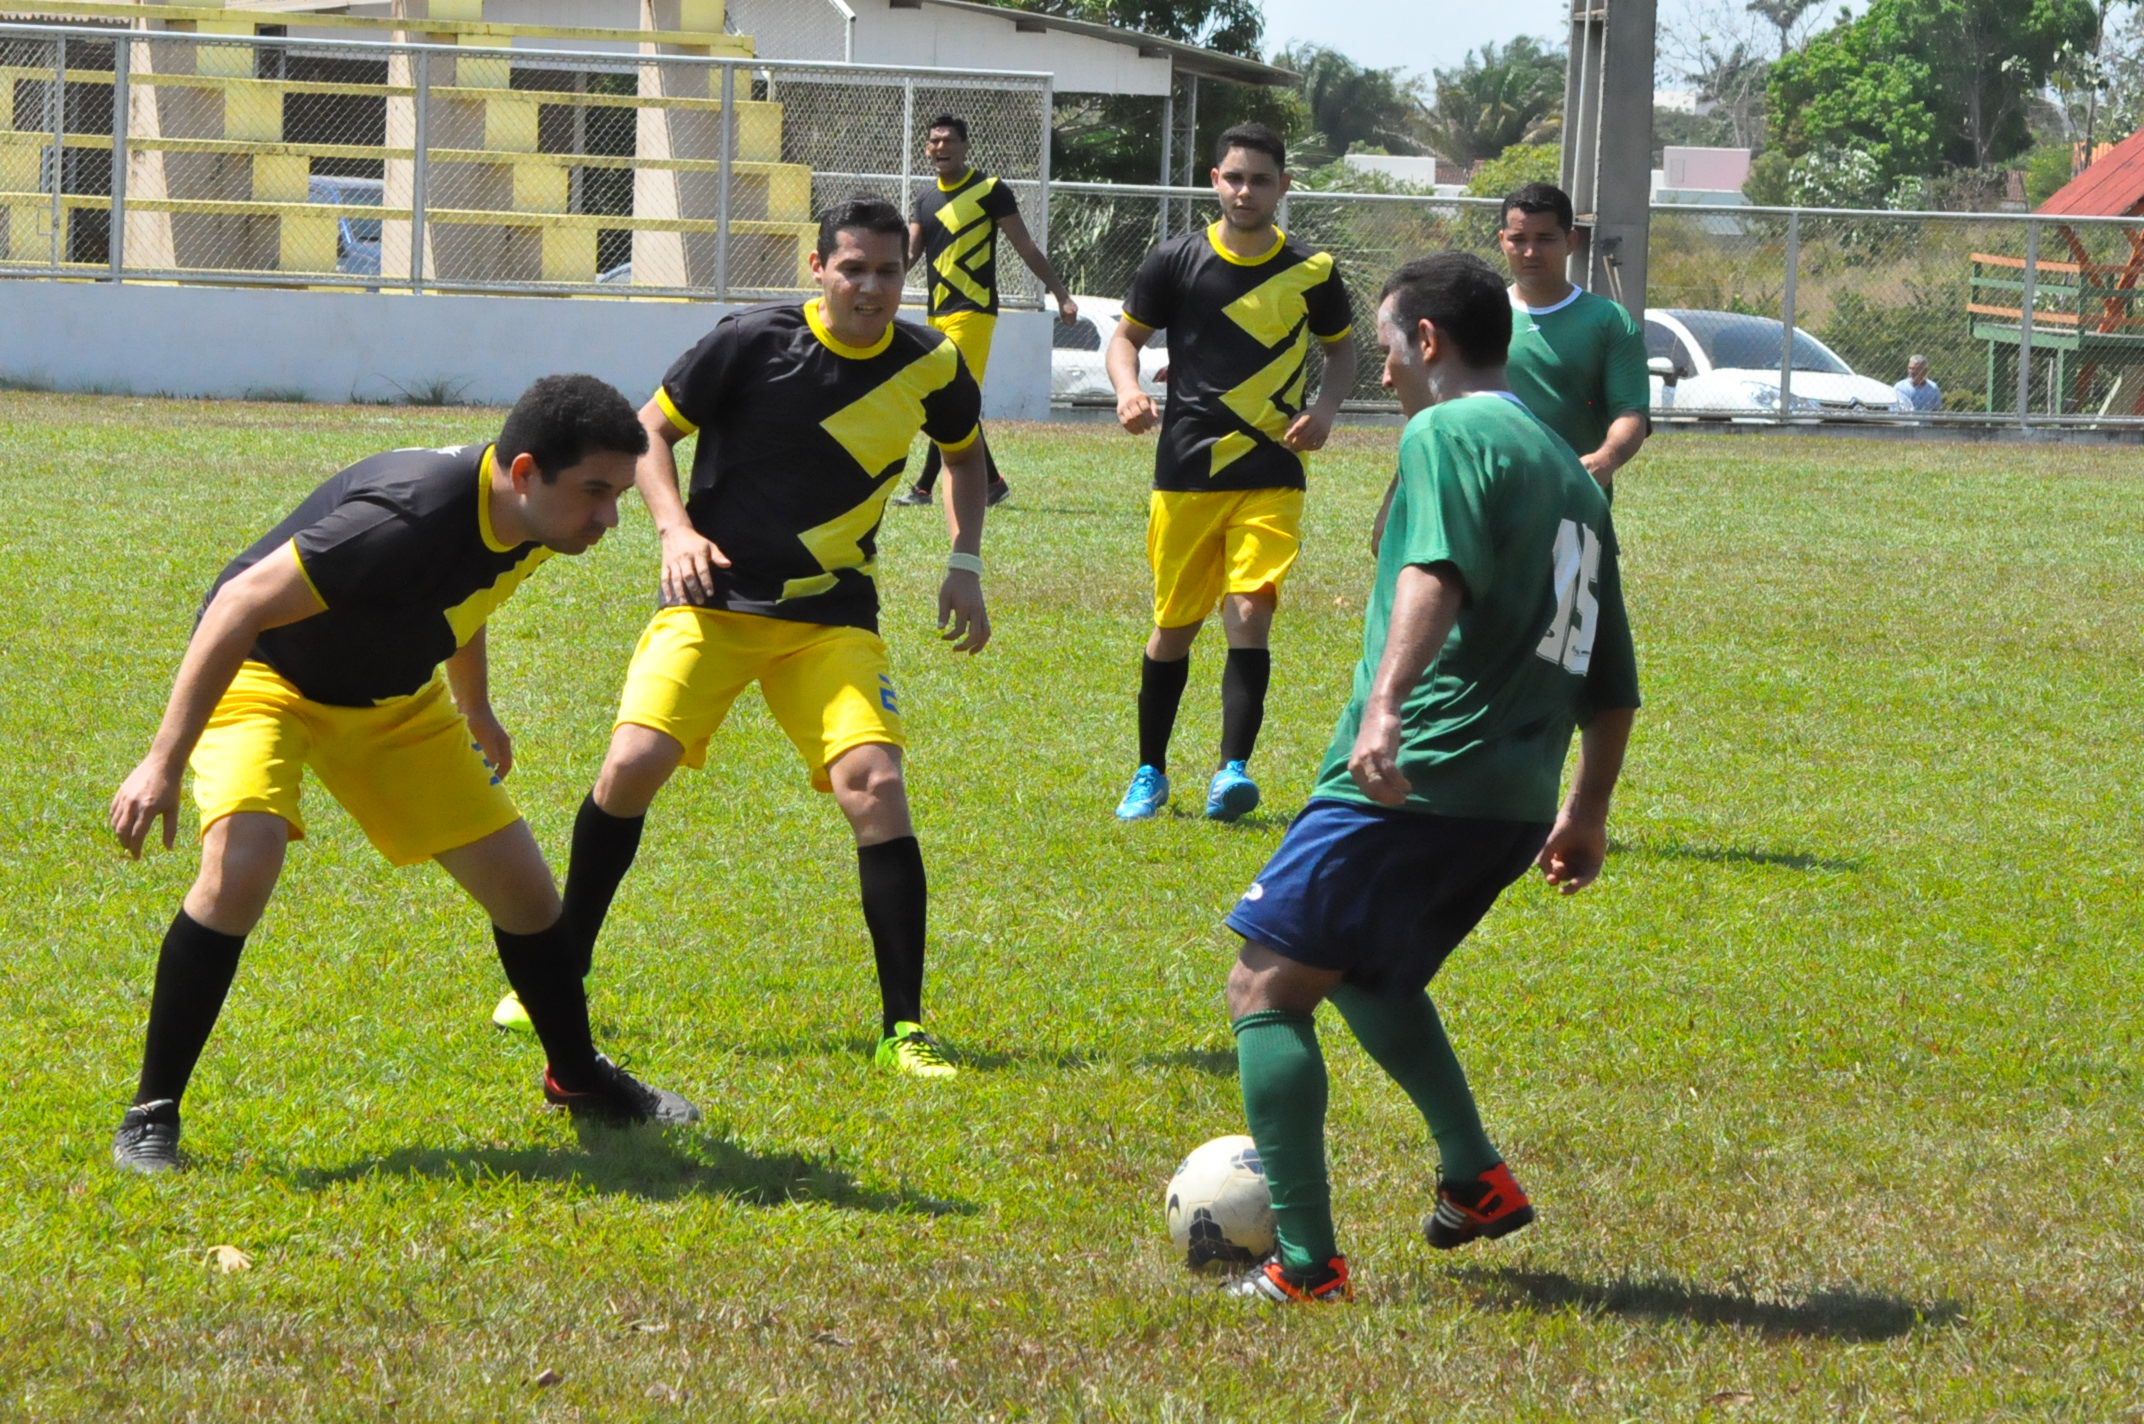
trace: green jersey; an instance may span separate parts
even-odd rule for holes
[[[1513,290],[1513,329],[1507,364],[1509,387],[1535,414],[1580,455],[1592,453],[1605,441],[1609,425],[1621,415],[1647,412],[1651,396],[1642,329],[1620,304],[1575,287],[1564,300],[1546,308],[1527,307]]]
[[[1353,689],[1321,768],[1313,796],[1375,806],[1356,786],[1347,765],[1386,645],[1398,578],[1407,566],[1450,565],[1465,582],[1466,599],[1445,644],[1405,703],[1398,766],[1412,784],[1406,810],[1446,816],[1546,822],[1553,819],[1572,730],[1598,710],[1638,707],[1635,659],[1623,602],[1607,499],[1567,445],[1507,391],[1445,401],[1412,417],[1401,437],[1397,483],[1379,555]]]

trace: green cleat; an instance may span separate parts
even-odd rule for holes
[[[940,1045],[918,1023],[903,1021],[895,1024],[893,1033],[881,1041],[873,1058],[877,1067],[919,1078],[937,1079],[957,1076],[959,1070],[949,1059]]]
[[[534,1034],[534,1026],[517,994],[511,991],[499,1001],[490,1019],[496,1027],[510,1032]]]

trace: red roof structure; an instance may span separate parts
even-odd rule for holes
[[[2144,214],[2144,128],[2117,144],[2035,209],[2042,215],[2084,217],[2120,217]]]

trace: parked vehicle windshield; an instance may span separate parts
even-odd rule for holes
[[[1778,370],[1780,363],[1783,324],[1775,319],[1743,314],[1680,310],[1669,312],[1686,327],[1705,352],[1714,369]],[[1817,373],[1851,375],[1850,367],[1798,328],[1793,337],[1792,369]]]

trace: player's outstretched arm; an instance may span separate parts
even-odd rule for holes
[[[1536,862],[1549,882],[1565,894],[1574,893],[1595,881],[1604,865],[1607,844],[1606,821],[1613,788],[1619,776],[1634,719],[1634,709],[1601,710],[1583,727],[1579,757],[1570,793]]]
[[[1309,409],[1298,415],[1283,435],[1283,444],[1300,453],[1323,448],[1342,402],[1354,386],[1356,371],[1356,354],[1352,338],[1344,335],[1338,340],[1322,343],[1325,364],[1318,398]]]
[[[1117,411],[1120,423],[1127,432],[1137,436],[1155,427],[1160,417],[1153,400],[1140,389],[1138,382],[1138,354],[1154,336],[1154,330],[1123,316],[1112,332],[1105,347],[1105,367],[1117,399]]]
[[[661,589],[664,602],[706,603],[714,593],[714,568],[728,568],[731,563],[718,547],[693,528],[680,495],[674,446],[689,433],[672,422],[659,399],[649,401],[640,412],[641,422],[649,434],[649,447],[636,464],[635,484],[658,530],[663,560]]]
[[[473,739],[499,779],[509,775],[513,761],[512,740],[495,713],[489,701],[487,628],[479,626],[471,638],[446,659],[443,666],[454,702],[468,724]]]
[[[288,542],[221,587],[204,612],[184,653],[164,715],[147,754],[116,791],[109,812],[109,825],[128,855],[138,858],[151,829],[162,820],[162,844],[169,849],[175,840],[179,792],[184,766],[218,702],[262,631],[316,615],[326,608],[305,577],[294,547]]]
[[[999,220],[997,226],[1014,249],[1056,302],[1060,321],[1070,323],[1078,320],[1078,310],[1060,276],[1048,258],[1034,241],[1022,218],[1015,213]]]
[[[1442,563],[1428,566],[1408,565],[1399,573],[1384,654],[1377,669],[1348,764],[1350,774],[1363,794],[1380,805],[1403,806],[1412,786],[1398,765],[1405,701],[1443,648],[1465,599],[1466,583],[1454,567]]]
[[[981,584],[980,544],[987,503],[988,461],[980,430],[964,449],[943,455],[947,489],[947,520],[951,542],[947,571],[940,589],[938,627],[955,652],[978,653],[989,641],[991,630]]]

